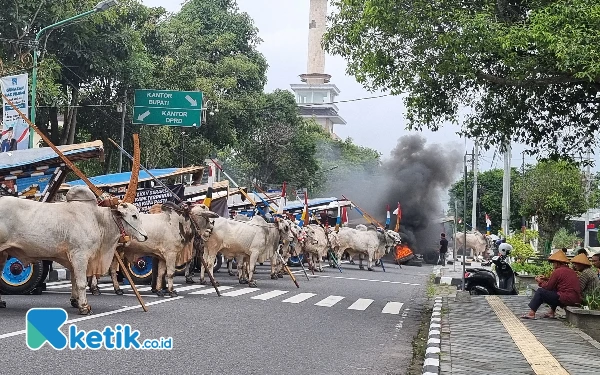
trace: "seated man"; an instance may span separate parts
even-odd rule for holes
[[[595,268],[599,279],[600,279],[600,253],[596,254],[593,254],[592,256],[592,260],[591,262]]]
[[[581,287],[576,272],[570,268],[568,259],[563,251],[558,251],[551,255],[548,259],[553,265],[554,270],[549,279],[542,276],[536,276],[535,280],[537,281],[539,286],[529,304],[530,312],[522,316],[523,319],[536,319],[535,313],[544,302],[550,305],[550,311],[543,316],[545,318],[555,318],[555,311],[557,306],[563,307],[576,305],[581,303]]]
[[[575,271],[578,272],[582,297],[583,299],[587,295],[591,293],[600,285],[600,281],[597,273],[592,266],[586,255],[582,254],[579,254],[572,259],[571,262]]]
[[[588,254],[587,251],[583,248],[580,248],[579,250],[578,248],[577,255],[584,254],[587,258]]]

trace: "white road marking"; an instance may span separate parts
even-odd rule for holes
[[[372,299],[365,299],[361,298],[356,301],[350,306],[347,308],[353,310],[358,310],[363,311],[370,306],[373,301]]]
[[[251,297],[251,299],[266,300],[282,295],[288,293],[288,291],[275,290],[255,296]]]
[[[149,291],[153,288],[150,286],[146,286],[148,287],[139,287],[137,288],[138,292],[142,292]]]
[[[202,288],[207,287],[204,285],[189,285],[191,286],[186,286],[179,288],[174,289],[178,292]],[[140,290],[139,288],[138,290]]]
[[[388,302],[385,306],[381,312],[381,313],[388,314],[399,314],[400,311],[403,305],[403,303],[397,302]]]
[[[211,288],[193,292],[187,293],[190,295],[206,295],[212,293],[216,293],[216,292],[213,286]],[[224,290],[232,289],[234,287],[228,286],[220,286],[219,288],[218,286],[219,292],[220,292]]]
[[[42,293],[51,294],[71,294],[71,292],[69,291],[45,291]],[[149,297],[151,298],[158,297],[157,295],[153,294],[149,294],[145,295],[142,295],[143,298]],[[133,292],[129,293],[123,294],[123,296],[134,296],[136,295]],[[102,293],[101,296],[106,295],[115,295],[112,293]],[[85,295],[92,296],[92,292],[87,291]]]
[[[77,322],[82,321],[88,320],[115,314],[131,310],[140,309],[142,307],[138,305],[136,306],[127,307],[116,310],[85,316],[78,318],[68,320],[64,323],[65,325]],[[16,336],[21,335],[26,333],[26,330],[21,330],[0,335],[0,339],[2,339]],[[183,298],[182,296],[168,299],[163,299],[153,302],[147,303],[144,305],[149,306],[167,302],[171,302],[175,300]]]
[[[314,304],[317,306],[331,307],[333,306],[344,298],[345,297],[339,296],[334,296],[332,295]]]
[[[56,289],[68,287],[70,288],[71,286],[71,281],[66,281],[62,282],[57,282],[47,283],[46,286],[47,289]]]
[[[317,294],[311,293],[301,293],[299,294],[282,301],[283,302],[294,303],[296,304],[306,300],[316,295]]]
[[[246,294],[254,292],[260,289],[256,288],[241,288],[243,289],[239,289],[222,294],[222,296],[237,296]]]
[[[399,284],[415,286],[420,286],[421,284],[412,283],[395,281],[383,280],[369,279],[359,278],[349,277],[337,276],[333,277],[328,275],[314,275],[311,277],[331,278],[338,279],[355,280],[360,281],[377,282],[395,284]]]

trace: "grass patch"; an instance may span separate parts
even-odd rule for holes
[[[421,321],[417,335],[413,338],[412,345],[412,350],[413,354],[410,365],[407,370],[407,375],[422,375],[423,371],[423,365],[427,347],[427,343],[432,310],[432,308],[427,307],[422,310]]]

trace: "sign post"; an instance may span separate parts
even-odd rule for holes
[[[200,127],[201,121],[203,102],[203,93],[198,91],[145,90],[135,90],[135,96],[133,116],[133,124],[149,125],[189,127]]]

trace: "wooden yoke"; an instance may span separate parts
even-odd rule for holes
[[[111,197],[110,194],[106,194],[92,183],[83,172],[72,163],[51,141],[36,125],[31,122],[29,118],[24,114],[20,110],[3,92],[2,96],[8,103],[19,115],[52,149],[79,178],[83,180],[93,193],[97,196],[99,205],[113,207],[120,203],[116,197]],[[116,250],[114,256],[115,256],[137,297],[144,311],[148,311],[128,271],[124,266],[123,263]],[[133,152],[138,156],[137,163],[138,169],[134,180],[133,175],[130,181],[127,192],[133,191],[132,204],[137,190],[137,185],[139,169],[139,142],[136,134],[134,134],[134,146],[137,146],[137,151]]]

